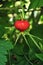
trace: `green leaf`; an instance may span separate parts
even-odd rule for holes
[[[40,0],[37,7],[43,7],[43,0]]]
[[[42,62],[43,60],[43,53],[41,54],[42,53],[38,54],[35,54],[37,58],[39,58]]]
[[[11,49],[12,47],[13,49],[13,46],[11,42],[10,41],[2,40],[4,41],[0,40],[0,46],[2,46],[7,50]]]
[[[5,54],[7,54],[7,52],[5,48],[1,46],[0,47],[0,53]]]
[[[32,0],[30,5],[29,8],[29,9],[33,8],[34,10],[36,8],[39,2],[39,0]]]
[[[6,53],[7,55],[9,50],[10,52],[10,48],[11,50],[13,47],[12,43],[9,41],[4,40],[0,40],[0,63],[1,65],[5,65],[5,61],[6,63],[7,61]]]
[[[3,62],[1,61],[6,62],[7,61],[7,57],[5,56],[3,55],[5,54],[0,54],[0,62]]]
[[[2,62],[1,64],[0,62],[0,65],[4,65],[6,64]]]
[[[36,9],[38,7],[42,7],[43,5],[43,0],[30,0],[31,4],[30,3],[29,9],[34,8],[32,9]]]
[[[5,31],[4,27],[0,25],[0,39],[2,37],[5,32]]]

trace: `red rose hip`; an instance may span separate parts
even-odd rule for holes
[[[21,31],[24,31],[28,29],[30,25],[30,23],[26,20],[17,20],[14,24],[15,28]]]

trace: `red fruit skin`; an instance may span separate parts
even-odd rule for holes
[[[28,29],[30,25],[30,23],[26,20],[17,20],[14,24],[15,28],[21,31],[24,31]]]

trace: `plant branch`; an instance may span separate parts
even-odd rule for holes
[[[30,48],[30,46],[24,34],[22,32],[22,35],[25,41],[29,48]]]
[[[11,63],[10,52],[9,53],[9,65],[11,65]]]
[[[0,8],[0,10],[11,10],[15,8],[13,8],[5,7],[7,8]]]
[[[20,32],[14,44],[14,46],[15,46],[21,34]]]
[[[40,47],[32,36],[32,35],[28,33],[29,36],[34,43],[38,48],[41,52],[41,48]]]
[[[37,39],[42,41],[43,39],[40,38],[40,37],[30,34],[32,37],[37,38]],[[30,35],[27,33],[23,34],[26,35]]]
[[[28,59],[26,55],[24,55],[25,59],[32,65],[34,64]]]
[[[31,34],[31,36],[37,38],[39,40],[43,40],[43,39],[40,38]]]

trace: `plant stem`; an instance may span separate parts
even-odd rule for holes
[[[30,48],[30,46],[24,34],[22,32],[22,35],[25,41],[29,48]]]
[[[0,8],[0,10],[14,10],[14,8],[7,7],[5,8]],[[35,12],[36,11],[41,11],[41,7],[40,9],[34,9]],[[32,12],[33,10],[29,9],[31,10],[25,11],[28,12]]]
[[[14,44],[14,46],[15,46],[21,34],[20,32]]]
[[[37,39],[42,41],[43,39],[42,39],[37,36],[30,34],[32,37],[37,38]],[[28,32],[25,34],[23,35],[29,35]]]
[[[28,59],[26,55],[24,55],[25,59],[32,65],[34,64]]]
[[[24,8],[22,6],[22,18],[23,20],[25,16],[24,13]]]
[[[10,52],[9,53],[9,65],[11,65],[11,63]]]
[[[43,39],[40,38],[31,34],[31,36],[37,38],[39,40],[43,40]]]
[[[21,17],[22,15],[22,21],[25,17],[23,5],[23,2],[24,1],[20,0],[21,2],[22,13]]]
[[[41,48],[40,47],[34,39],[31,34],[28,33],[29,36],[34,43],[38,48],[41,52]]]

